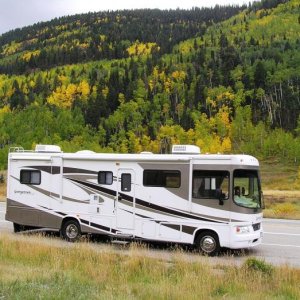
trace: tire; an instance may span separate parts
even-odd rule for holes
[[[81,236],[81,231],[80,226],[77,220],[71,220],[64,222],[61,229],[61,234],[62,238],[70,242],[74,242],[78,240]]]
[[[215,232],[209,231],[204,231],[199,234],[196,239],[195,242],[197,249],[204,254],[210,256],[214,256],[218,254],[220,250],[220,245],[218,236]]]
[[[22,229],[23,226],[19,224],[15,223],[13,223],[14,232],[17,233],[23,230]]]

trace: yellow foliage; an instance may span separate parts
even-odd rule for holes
[[[180,44],[179,47],[179,51],[183,54],[187,54],[191,52],[192,46],[189,42],[184,42]]]
[[[204,140],[202,139],[197,139],[195,143],[195,145],[199,147],[202,154],[203,153],[204,153],[208,151],[208,149],[206,149],[206,144]]]
[[[105,98],[106,98],[109,92],[109,88],[106,86],[103,90],[102,88],[102,93]]]
[[[59,81],[63,84],[67,84],[69,82],[69,78],[63,75],[58,75],[58,77]]]
[[[55,91],[47,98],[47,102],[52,105],[54,105],[63,108],[70,108],[72,104],[69,97],[66,97],[66,88],[64,85],[61,87],[57,87]],[[69,94],[70,96],[70,91],[71,89],[69,88]]]
[[[155,48],[160,49],[156,43],[141,43],[137,41],[134,44],[127,48],[127,51],[130,56],[134,56],[135,55],[139,56],[143,55],[147,55],[151,54],[152,49]]]
[[[92,89],[91,93],[92,97],[96,98],[97,94],[97,86],[94,85],[92,88]]]
[[[34,88],[36,84],[35,83],[33,80],[30,80],[29,85],[31,88]]]
[[[150,79],[148,82],[148,84],[151,92],[152,90],[153,92],[154,85],[154,81]]]
[[[225,91],[225,92],[218,95],[217,94],[216,100],[219,101],[229,100],[232,101],[234,100],[234,94],[228,91]]]
[[[6,105],[2,108],[0,108],[0,115],[10,112],[10,109],[8,105]]]
[[[167,77],[164,83],[164,85],[166,93],[170,93],[172,84],[171,80],[168,78]]]
[[[125,103],[125,95],[123,93],[119,93],[118,98],[118,100],[121,105]]]
[[[32,57],[39,56],[40,54],[40,50],[35,50],[37,51],[29,51],[23,54],[22,59],[26,61],[27,63],[31,58]]]
[[[3,48],[2,54],[6,56],[8,56],[13,54],[17,52],[21,49],[22,45],[22,43],[17,43],[14,41],[9,44],[4,45]]]
[[[218,153],[222,152],[221,141],[219,136],[215,135],[214,134],[211,140],[211,142],[209,146],[209,152],[212,153]]]
[[[89,84],[85,81],[83,80],[77,85],[72,83],[67,85],[68,86],[62,85],[61,87],[57,87],[55,91],[46,99],[49,104],[57,106],[61,108],[70,108],[72,105],[75,99],[78,99],[82,101],[87,101],[88,97],[90,93],[90,88]]]
[[[230,129],[231,125],[230,118],[230,109],[227,107],[223,105],[221,109],[220,108],[216,116],[217,117],[219,121],[221,121],[224,126],[228,129]]]
[[[186,74],[185,72],[181,70],[176,70],[178,71],[174,71],[171,76],[173,76],[171,77],[177,80],[184,80],[186,78]]]
[[[106,36],[104,35],[99,35],[99,38],[101,42],[104,42],[106,40]]]
[[[160,141],[156,140],[150,142],[148,150],[154,153],[159,153],[160,151]]]
[[[142,147],[141,147],[139,138],[132,132],[130,132],[129,135],[129,146],[128,144],[129,148],[129,152],[134,153],[140,153],[142,151]]]
[[[225,137],[222,142],[222,152],[226,153],[230,153],[232,149],[232,146],[231,141],[229,137]]]
[[[89,83],[85,80],[84,80],[80,82],[78,87],[77,90],[78,93],[81,94],[82,97],[80,97],[84,100],[88,100],[87,99],[90,94],[90,87]]]

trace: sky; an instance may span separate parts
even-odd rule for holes
[[[178,8],[189,9],[193,7],[214,6],[217,4],[221,5],[236,4],[240,5],[250,3],[246,0],[0,0],[0,34],[4,33],[10,30],[22,27],[43,21],[48,21],[56,17],[81,13],[100,11],[142,8],[174,9]]]

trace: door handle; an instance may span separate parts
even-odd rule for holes
[[[121,201],[122,200],[122,196],[120,195],[118,195],[118,201]]]

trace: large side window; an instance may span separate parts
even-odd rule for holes
[[[20,183],[23,184],[40,185],[41,183],[41,172],[37,170],[21,170],[20,173]]]
[[[98,183],[100,184],[107,185],[111,185],[113,182],[113,173],[110,171],[101,171],[99,172],[98,173]]]
[[[179,188],[181,184],[181,175],[180,171],[174,170],[144,170],[143,177],[143,186],[160,187],[175,188]]]
[[[223,200],[224,199],[228,199],[229,193],[229,171],[213,171],[195,170],[193,173],[193,197],[203,199],[220,199],[221,196]]]

